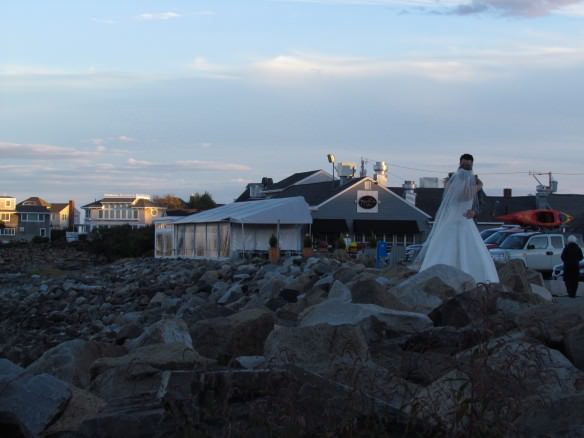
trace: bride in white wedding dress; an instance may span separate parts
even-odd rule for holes
[[[483,282],[498,283],[499,279],[494,263],[485,245],[473,220],[473,204],[481,187],[472,171],[472,156],[464,154],[461,158],[461,167],[450,178],[445,188],[442,202],[436,215],[435,222],[422,250],[416,260],[417,264],[421,264],[420,271],[437,264],[444,264],[453,266],[471,275],[476,282]],[[470,164],[463,162],[465,156],[470,157]]]

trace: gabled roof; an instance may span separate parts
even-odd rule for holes
[[[17,206],[22,205],[22,206],[26,205],[37,206],[41,206],[47,208],[51,207],[49,203],[43,199],[39,197],[30,197],[26,199],[17,204]]]
[[[312,217],[308,205],[302,197],[293,197],[282,199],[272,199],[244,202],[236,202],[181,218],[173,221],[175,224],[229,222],[247,224],[312,224]]]
[[[317,206],[339,193],[360,182],[363,178],[354,178],[342,185],[340,180],[322,182],[298,185],[293,185],[282,191],[273,195],[274,198],[283,198],[297,196],[302,196],[310,206]]]
[[[265,191],[282,190],[299,182],[321,171],[319,170],[312,170],[314,171],[301,172],[295,173],[284,179],[278,182],[267,187]]]
[[[99,201],[94,201],[94,202],[84,205],[80,208],[101,208],[102,206],[101,202]]]
[[[69,206],[69,204],[67,203],[52,203],[54,204],[50,204],[50,211],[53,213],[58,213]]]
[[[263,191],[268,194],[268,198],[274,197],[274,194],[299,183],[321,172],[327,175],[329,174],[319,168],[318,170],[299,172],[293,174],[276,183],[264,186]],[[245,190],[235,199],[235,202],[242,202],[252,200],[257,200],[257,198],[251,198],[250,196],[249,185],[247,185]]]
[[[132,207],[145,208],[153,208],[166,209],[166,207],[157,204],[147,199],[140,198],[134,202],[135,198],[115,198],[115,202],[112,197],[106,202],[104,197],[104,199],[87,204],[80,208],[101,208],[104,203],[115,203],[120,202],[132,203],[133,201]]]

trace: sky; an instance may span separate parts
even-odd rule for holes
[[[500,195],[506,186],[516,194],[534,193],[537,182],[529,172],[553,172],[561,193],[584,193],[584,0],[158,0],[21,0],[3,2],[0,17],[0,193],[23,199],[37,195],[52,203],[74,199],[79,206],[111,193],[163,195],[169,193],[188,199],[189,193],[209,191],[218,203],[232,202],[248,184],[266,176],[278,181],[295,172],[319,169],[332,171],[326,155],[334,152],[337,161],[359,162],[366,158],[369,176],[375,161],[388,161],[390,187],[425,176],[442,177],[456,168],[461,153],[471,153],[488,195]]]

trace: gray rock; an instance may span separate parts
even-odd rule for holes
[[[218,304],[226,304],[237,300],[243,296],[243,292],[240,283],[235,283],[230,286],[227,290],[217,301]]]
[[[146,328],[142,334],[136,338],[127,341],[126,345],[130,351],[146,345],[157,344],[178,344],[188,349],[192,349],[193,345],[188,326],[182,319],[174,318],[165,318]]]
[[[369,362],[369,349],[365,338],[360,328],[356,326],[346,325],[333,326],[328,324],[303,327],[287,327],[277,326],[265,340],[264,353],[267,363],[273,366],[280,364],[293,364],[307,370],[325,375],[333,372],[336,367],[342,364],[353,364],[357,361]]]
[[[263,345],[266,338],[273,329],[275,318],[271,311],[259,308],[253,308],[241,311],[228,317],[222,317],[199,321],[190,327],[190,331],[195,349],[205,356],[218,360],[225,364],[234,357],[245,355],[261,355],[263,351]]]
[[[36,375],[22,374],[15,375],[17,368],[4,359],[0,359],[0,385],[2,389],[0,393],[0,413],[5,413],[14,417],[23,428],[35,436],[41,434],[54,419],[58,417],[71,397],[71,391],[65,383],[54,377],[47,374]]]
[[[469,275],[451,266],[445,265],[435,265],[407,279],[391,289],[390,292],[409,310],[422,313],[429,313],[434,309],[438,307],[446,300],[458,294],[475,287],[474,279]]]
[[[389,309],[371,304],[359,304],[347,303],[337,300],[328,300],[320,304],[309,308],[303,314],[299,326],[304,327],[313,326],[321,324],[327,324],[335,326],[348,324],[353,325],[360,324],[363,320],[373,317],[382,322],[393,332],[412,333],[424,330],[434,325],[428,316],[418,313]]]
[[[340,300],[343,302],[350,303],[352,300],[351,290],[339,280],[335,280],[330,289],[328,295],[328,299],[333,299]]]

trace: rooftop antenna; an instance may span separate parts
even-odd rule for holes
[[[539,209],[550,209],[551,207],[549,203],[549,196],[553,193],[557,192],[558,185],[557,181],[553,179],[551,170],[550,172],[529,172],[530,176],[533,176],[535,180],[539,183],[536,187],[536,207]],[[548,175],[548,184],[544,185],[536,176]]]
[[[363,157],[362,156],[360,161],[361,163],[360,172],[360,176],[361,178],[366,177],[366,173],[365,164],[369,162],[369,161],[367,158]]]

